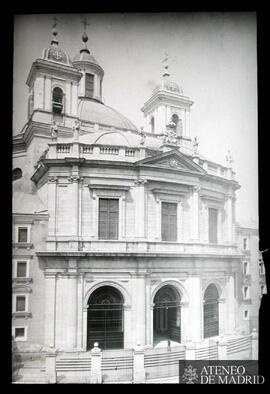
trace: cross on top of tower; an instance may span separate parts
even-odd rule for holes
[[[84,31],[82,37],[82,41],[84,42],[85,46],[84,52],[85,51],[89,52],[87,48],[87,44],[86,44],[88,40],[88,36],[86,30],[88,25],[89,26],[90,24],[87,19],[87,16],[83,16],[81,22],[82,23],[84,27]]]
[[[164,66],[164,70],[163,77],[166,76],[170,76],[169,72],[168,71],[168,67],[169,67],[168,63],[169,57],[168,53],[165,52],[165,58],[163,60]]]
[[[51,43],[52,44],[58,44],[58,42],[56,38],[56,37],[58,33],[57,29],[56,29],[58,22],[58,20],[55,16],[53,20],[54,20],[54,22],[52,28],[52,33],[53,37]]]

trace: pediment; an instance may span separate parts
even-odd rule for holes
[[[170,169],[174,169],[182,171],[193,172],[202,174],[206,173],[204,169],[195,163],[194,163],[192,159],[177,150],[167,152],[140,160],[136,164],[149,166],[153,167]]]

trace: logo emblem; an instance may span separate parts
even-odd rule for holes
[[[189,365],[188,367],[184,369],[184,374],[182,376],[183,381],[186,381],[186,384],[194,384],[193,380],[194,381],[198,380],[198,374],[196,373],[197,369],[192,367],[192,365]]]

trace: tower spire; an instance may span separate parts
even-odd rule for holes
[[[87,47],[88,36],[86,30],[88,25],[89,27],[90,23],[88,21],[86,16],[84,16],[81,21],[82,25],[83,23],[84,29],[82,36],[82,41],[84,42],[85,46],[85,47],[80,50],[80,54],[82,52],[85,52],[90,53],[89,49]]]

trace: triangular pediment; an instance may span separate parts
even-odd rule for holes
[[[204,169],[198,165],[189,157],[185,155],[177,150],[171,150],[171,151],[159,154],[154,156],[148,157],[137,162],[136,164],[154,167],[161,168],[174,169],[182,171],[193,172],[202,174],[206,173]]]

